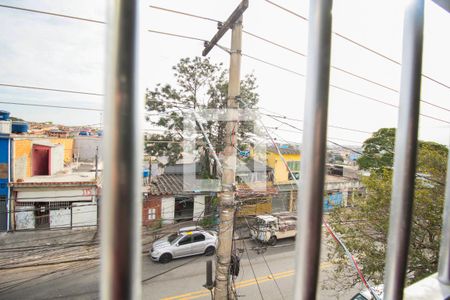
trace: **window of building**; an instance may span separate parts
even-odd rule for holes
[[[154,208],[149,208],[148,211],[148,220],[155,220],[156,218],[156,209]]]
[[[290,170],[293,171],[298,171],[296,172],[300,171],[300,161],[288,161],[287,164]]]
[[[294,172],[293,171],[291,176],[291,173],[290,171],[288,175],[288,180],[298,180],[300,179],[300,172]],[[293,174],[295,178],[295,179],[292,176]]]

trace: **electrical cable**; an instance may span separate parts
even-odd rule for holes
[[[345,40],[374,54],[395,64],[400,66],[401,64],[400,62],[385,55],[380,52],[366,46],[342,34],[333,31],[332,33],[337,36]],[[310,21],[305,17],[288,9],[269,0],[264,0],[264,1],[297,17],[305,21]],[[429,76],[430,75],[422,74],[422,77],[424,77],[450,90],[450,86]]]
[[[328,137],[328,139],[333,140],[339,140],[344,142],[353,143],[357,145],[361,145],[362,144],[361,142],[347,139],[332,137]],[[297,131],[293,130],[285,129],[277,127],[273,127],[267,126],[268,130],[269,129],[275,130],[288,132],[302,134],[303,130],[302,131],[302,132]]]
[[[346,74],[365,81],[370,83],[381,87],[396,93],[400,91],[396,89],[354,73],[337,66],[331,65],[330,68],[337,70]],[[270,44],[288,51],[306,58],[306,54],[272,41],[268,39],[247,31],[243,30],[244,33],[258,39]],[[179,14],[196,18],[220,23],[220,21],[210,18],[183,12],[165,8],[154,6],[149,7],[173,13]],[[441,106],[425,100],[420,99],[422,102],[440,109],[450,112],[450,109]],[[278,5],[275,3],[267,0],[266,2],[285,10],[290,13],[302,18],[303,17],[299,15]],[[242,55],[247,57],[261,62],[267,64],[274,66],[272,63],[247,55]],[[285,71],[292,72],[296,72],[291,70],[284,68]],[[294,73],[298,75],[303,75],[298,73]],[[423,76],[428,78],[428,76],[423,75]],[[342,35],[336,34],[340,36]]]
[[[151,5],[148,7],[155,9],[169,12],[183,15],[200,19],[214,22],[218,23],[222,22],[218,20],[212,18],[206,17],[201,16],[179,11],[161,7]]]
[[[25,8],[21,7],[12,6],[8,5],[0,4],[0,7],[4,8],[17,10],[29,12],[42,14],[71,19],[88,22],[102,24],[106,24],[106,22],[98,20],[86,18],[84,18],[68,15],[38,10]]]
[[[58,105],[40,104],[26,103],[10,101],[0,101],[1,104],[17,105],[22,106],[42,107],[51,108],[66,109],[77,110],[92,111],[96,111],[101,112],[104,110],[102,109],[93,108],[83,107],[63,106]]]
[[[244,249],[246,253],[249,263],[250,266],[255,280],[256,281],[260,296],[262,300],[264,300],[264,297],[258,280],[256,275],[250,258],[245,242],[245,240],[243,240],[243,243]]]
[[[171,33],[159,31],[148,29],[148,32],[160,34],[165,35],[182,38],[192,40],[204,42],[207,42],[207,40],[195,37],[184,35]]]
[[[361,93],[330,83],[330,86],[334,88],[366,99],[382,104],[393,107],[398,109],[399,107],[396,105]],[[287,68],[281,66],[259,58],[243,53],[241,55],[257,61],[271,66],[290,73],[297,75],[304,78],[305,75]],[[187,38],[195,40],[204,41],[203,39],[193,37],[189,36],[179,36],[179,35],[166,32],[149,30],[151,32],[165,35],[178,37]],[[450,124],[450,122],[446,121],[445,120],[428,115],[427,114],[419,113],[421,116],[441,122],[446,124]]]
[[[92,92],[85,92],[81,91],[64,89],[60,89],[44,87],[36,86],[24,85],[20,85],[5,83],[0,83],[0,86],[7,87],[23,89],[41,90],[48,91],[64,93],[78,94],[92,96],[97,96],[102,97],[105,95],[104,94]]]
[[[197,256],[192,259],[185,262],[181,264],[169,269],[159,273],[155,275],[153,275],[149,277],[142,280],[142,283],[145,283],[153,279],[168,273],[179,268],[184,266],[199,259],[200,256]]]
[[[261,253],[261,254],[266,265],[277,288],[280,295],[283,300],[284,300],[284,297],[281,289],[274,275],[273,274],[273,273],[270,268],[269,264],[268,264],[264,255],[264,253]]]
[[[334,125],[329,124],[328,127],[332,128],[345,130],[348,131],[362,133],[367,134],[371,134],[374,132],[365,131],[357,129],[350,128]],[[283,119],[288,120],[303,122],[303,120],[289,117],[282,115],[272,114],[260,113],[263,115],[269,116],[271,117]],[[261,108],[259,108],[265,110],[267,109]]]

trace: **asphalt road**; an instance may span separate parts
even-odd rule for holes
[[[99,272],[98,261],[87,261],[34,269],[27,268],[16,270],[16,279],[19,271],[22,278],[9,283],[2,274],[3,279],[0,283],[0,299],[97,299],[99,290]],[[245,241],[249,259],[245,250],[242,254],[240,273],[235,282],[239,298],[248,299],[293,299],[294,271],[294,239],[281,240],[276,247],[269,247],[264,254],[259,254],[253,249],[258,247],[251,241]],[[142,261],[143,271],[142,275],[143,281],[142,286],[144,299],[163,299],[167,300],[186,299],[210,299],[209,291],[202,287],[205,282],[205,275],[206,261],[215,257],[200,256],[178,259],[166,264],[153,263],[147,255],[143,255]],[[318,299],[349,299],[361,286],[337,296],[336,292],[321,288],[326,285],[333,267],[322,254],[321,271]],[[237,248],[244,248],[241,241],[237,243]],[[322,247],[325,253],[327,247]]]

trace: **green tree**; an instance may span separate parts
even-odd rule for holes
[[[370,170],[370,175],[362,178],[362,182],[366,189],[366,195],[355,199],[353,208],[338,208],[331,213],[329,222],[333,224],[335,229],[342,237],[348,248],[357,259],[366,277],[374,283],[378,284],[383,282],[389,220],[393,169],[392,171],[395,130],[385,128],[379,130],[370,138],[365,141],[363,147],[363,154],[358,161],[360,168]],[[411,283],[436,272],[439,254],[440,230],[442,222],[442,216],[447,157],[448,151],[446,147],[437,143],[420,141],[418,155],[412,230],[408,261],[407,280]],[[333,243],[329,257],[337,264],[335,275],[336,282],[341,283],[333,288],[346,288],[359,282],[359,278],[349,264],[348,260],[339,246]]]
[[[395,134],[395,128],[382,128],[376,132],[368,139],[364,142],[363,147],[363,154],[357,161],[360,168],[365,170],[376,169],[374,170],[384,167],[393,165],[393,157]]]
[[[207,58],[194,57],[196,58],[183,58],[173,68],[176,85],[164,84],[159,84],[152,90],[147,90],[146,99],[146,108],[149,112],[148,121],[157,126],[164,128],[164,132],[159,134],[150,134],[146,136],[146,152],[153,156],[167,156],[171,165],[182,157],[182,147],[179,142],[183,141],[183,112],[199,109],[224,109],[226,105],[228,85],[227,71],[222,64],[214,64]],[[259,97],[256,91],[257,87],[255,75],[249,74],[241,82],[241,92],[240,99],[244,104],[240,107],[252,108],[258,103]],[[224,135],[225,123],[208,121],[204,126],[209,138],[217,153],[224,149]],[[196,142],[205,170],[209,170],[210,158],[209,150],[202,136],[198,135]],[[240,122],[238,133],[241,143],[248,142],[248,133],[253,125],[251,122]],[[176,141],[174,142],[156,142],[154,141]]]

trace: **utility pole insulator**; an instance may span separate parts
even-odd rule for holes
[[[248,8],[249,1],[247,0],[243,0],[240,4],[233,12],[225,22],[217,29],[219,30],[214,36],[205,48],[202,53],[202,56],[206,56],[210,51],[230,28],[231,30],[233,25],[234,26],[242,16],[244,11]]]

